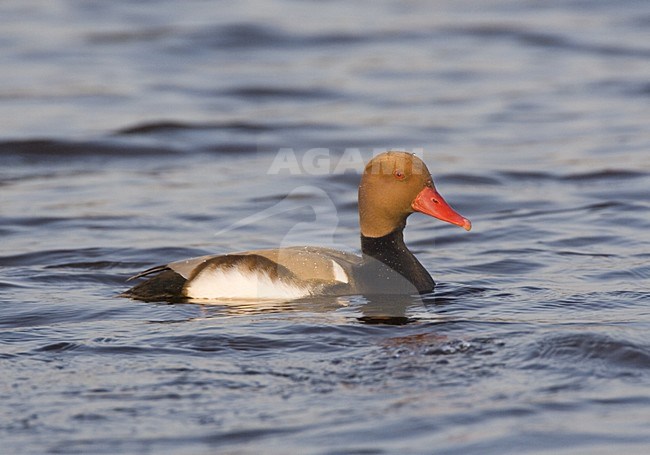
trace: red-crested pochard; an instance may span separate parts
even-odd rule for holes
[[[294,247],[249,251],[207,256],[173,262],[147,270],[129,279],[154,275],[125,292],[123,296],[149,301],[175,301],[201,299],[296,299],[310,296],[368,294],[412,294],[433,291],[435,284],[432,277],[406,246],[403,239],[403,231],[408,216],[417,211],[470,230],[471,223],[452,209],[435,189],[430,172],[420,158],[410,153],[389,151],[375,157],[365,166],[358,193],[362,256],[321,247]]]

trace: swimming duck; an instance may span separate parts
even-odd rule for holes
[[[376,156],[365,166],[358,193],[362,256],[327,248],[310,246],[257,250],[205,256],[173,262],[146,270],[128,279],[149,278],[121,295],[147,301],[175,301],[209,299],[277,299],[292,300],[311,296],[368,294],[410,294],[431,292],[436,285],[429,273],[405,245],[402,235],[408,216],[416,211],[471,230],[471,222],[454,211],[436,190],[431,175],[424,162],[413,153],[390,151]]]

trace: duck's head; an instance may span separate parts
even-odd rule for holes
[[[453,210],[436,190],[430,173],[423,161],[413,154],[399,151],[389,151],[376,156],[366,165],[359,188],[359,207],[361,234],[366,237],[381,237],[404,227],[408,216],[416,211],[462,227],[471,230],[471,222]]]

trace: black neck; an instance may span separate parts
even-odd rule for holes
[[[403,230],[400,228],[384,236],[376,238],[361,236],[361,245],[363,254],[379,261],[397,272],[413,284],[419,292],[428,292],[434,289],[435,283],[428,272],[406,246],[403,239]]]

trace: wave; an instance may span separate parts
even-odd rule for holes
[[[124,158],[173,156],[178,154],[178,150],[156,146],[142,146],[131,144],[122,144],[115,141],[92,141],[84,142],[50,139],[29,139],[25,140],[14,140],[0,142],[0,163],[13,163],[17,162],[27,164],[47,162],[55,160],[86,159],[93,157],[102,157],[106,158],[115,157]]]
[[[637,344],[626,340],[618,339],[608,336],[590,332],[586,333],[573,333],[550,336],[546,335],[543,340],[539,341],[528,350],[528,360],[535,364],[549,366],[547,361],[556,362],[564,367],[570,363],[576,366],[592,364],[584,368],[592,370],[596,369],[600,370],[607,369],[607,365],[618,367],[610,371],[614,375],[620,375],[618,368],[639,369],[650,369],[650,346]]]
[[[610,57],[632,57],[646,59],[650,57],[650,49],[638,47],[598,44],[578,41],[561,35],[536,31],[503,24],[481,24],[459,27],[446,27],[445,31],[453,34],[470,36],[483,40],[500,40],[504,39],[516,41],[526,46],[550,48],[575,52],[600,55]]]

